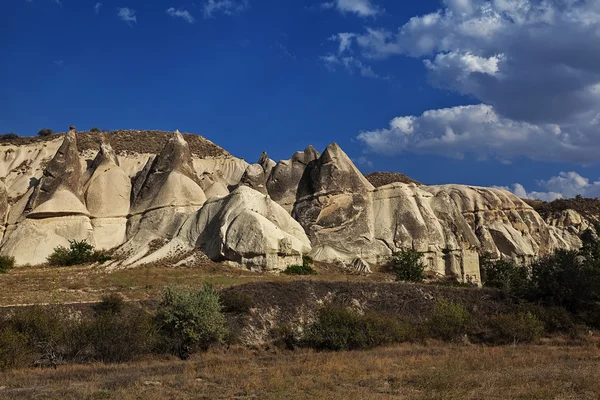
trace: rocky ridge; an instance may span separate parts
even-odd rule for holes
[[[320,154],[311,146],[276,164],[264,152],[256,164],[249,164],[199,136],[153,131],[127,131],[98,133],[72,132],[22,144],[4,143],[0,148],[0,216],[4,220],[0,254],[14,256],[19,265],[42,263],[57,245],[68,245],[69,239],[87,240],[98,248],[113,249],[120,258],[110,266],[134,266],[167,258],[180,257],[198,249],[214,260],[233,262],[255,270],[281,270],[289,265],[301,263],[303,255],[308,254],[319,261],[340,263],[366,273],[400,249],[411,248],[421,251],[430,270],[441,275],[451,275],[462,281],[479,279],[478,253],[485,252],[526,262],[559,249],[577,248],[581,243],[579,235],[592,226],[588,219],[571,209],[545,220],[528,204],[505,190],[459,185],[425,186],[401,174],[382,173],[364,176],[337,144],[333,143]]]

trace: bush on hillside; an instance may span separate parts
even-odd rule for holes
[[[53,130],[49,128],[44,128],[40,130],[39,130],[37,134],[39,136],[44,137],[49,136],[53,134]]]
[[[92,127],[90,130],[90,132],[92,132],[97,133],[101,131],[100,129],[96,127]]]
[[[502,344],[519,343],[532,343],[538,340],[544,332],[544,323],[537,318],[536,316],[529,312],[518,312],[520,313],[502,314],[491,318],[490,325],[493,330],[494,342]]]
[[[15,261],[14,257],[6,256],[0,256],[0,273],[7,273],[12,269],[13,269],[15,265]]]
[[[114,314],[112,315],[120,314],[123,310],[125,304],[122,296],[116,293],[111,293],[111,294],[103,296],[100,303],[97,304],[93,307],[95,312],[100,315],[107,314]]]
[[[125,313],[121,312],[117,313],[109,312],[102,313],[81,322],[73,332],[73,349],[77,351],[70,356],[79,362],[84,361],[106,362],[106,363],[131,361],[153,352],[157,345],[159,338],[152,316],[139,310]]]
[[[171,288],[166,289],[160,304],[156,320],[165,339],[166,345],[183,359],[187,358],[192,350],[198,347],[204,349],[213,343],[222,343],[227,333],[226,321],[223,314],[218,293],[212,289],[211,285],[204,284],[201,290],[190,290]]]
[[[407,339],[407,330],[395,319],[386,316],[370,313],[362,315],[354,311],[338,305],[329,305],[318,310],[316,320],[306,327],[303,341],[304,345],[320,350],[350,350],[367,349],[382,345],[400,342]]]
[[[1,136],[0,139],[5,140],[10,140],[19,139],[20,136],[18,134],[14,133],[8,133]]]
[[[287,267],[282,273],[290,275],[315,275],[316,271],[312,268],[311,264],[314,262],[310,256],[303,256],[302,261],[302,265],[292,265]]]
[[[103,263],[111,259],[110,257],[103,252],[95,251],[93,246],[84,240],[80,241],[74,240],[69,240],[70,245],[68,249],[62,246],[55,247],[54,252],[47,257],[48,264],[56,266],[70,266],[96,262]]]
[[[527,267],[518,266],[514,261],[507,259],[494,259],[490,253],[483,253],[479,258],[481,277],[482,282],[485,287],[497,288],[513,294],[519,294],[526,291],[529,277]]]
[[[220,294],[220,300],[223,307],[223,312],[228,313],[248,313],[254,305],[254,301],[252,297],[246,294],[235,291],[227,291]]]
[[[421,261],[423,253],[413,249],[403,249],[393,254],[387,265],[390,271],[394,273],[397,281],[423,282],[425,266]]]
[[[429,333],[432,337],[444,340],[454,340],[467,333],[472,326],[473,322],[472,316],[464,306],[445,300],[438,300],[435,306],[431,316],[428,322],[428,329]]]

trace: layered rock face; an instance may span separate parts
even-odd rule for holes
[[[503,190],[456,185],[434,186],[394,183],[376,188],[363,177],[340,147],[334,144],[326,149],[322,156],[308,165],[299,184],[297,199],[294,206],[293,215],[304,227],[313,245],[312,257],[321,261],[333,261],[337,259],[348,262],[358,257],[371,263],[382,263],[394,251],[410,248],[423,252],[428,268],[441,275],[453,275],[464,281],[471,280],[480,281],[478,252],[486,251],[524,261],[549,253],[558,248],[569,248],[578,241],[575,234],[566,239],[546,224],[534,210],[512,194]]]
[[[68,246],[68,240],[86,240],[93,241],[92,228],[89,212],[83,201],[83,178],[82,167],[79,157],[75,132],[69,132],[57,152],[44,170],[43,175],[34,187],[30,188],[25,196],[11,208],[1,249],[2,254],[15,257],[17,264],[37,264],[45,262],[46,258],[53,250],[58,245]]]
[[[245,186],[241,186],[227,196],[210,200],[197,212],[189,217],[173,240],[155,253],[140,261],[140,263],[150,262],[197,248],[201,249],[208,257],[216,261],[233,261],[254,270],[265,271],[282,270],[290,265],[302,263],[302,255],[311,251],[310,243],[302,228],[283,208],[266,196],[257,191]]]
[[[368,273],[378,264],[383,264],[394,251],[410,248],[423,252],[426,265],[437,274],[454,276],[463,281],[479,281],[478,253],[489,252],[498,257],[509,257],[524,263],[558,249],[575,249],[581,245],[580,235],[592,224],[573,210],[567,210],[544,221],[531,207],[507,191],[461,185],[426,186],[398,174],[375,174],[366,179],[337,144],[329,145],[321,155],[311,146],[276,164],[265,152],[256,164],[249,165],[199,136],[178,133],[127,131],[98,134],[72,132],[55,139],[44,140],[36,138],[21,146],[12,144],[0,147],[0,215],[2,221],[0,254],[14,256],[18,265],[43,263],[57,245],[68,246],[69,240],[87,240],[97,248],[112,249],[123,258],[113,266],[133,266],[177,256],[199,249],[214,260],[228,260],[254,270],[277,271],[302,262],[302,255],[309,253],[318,261],[336,262],[355,272]]]
[[[86,240],[99,249],[111,249],[119,247],[118,251],[130,258],[146,255],[143,250],[153,239],[171,239],[187,217],[198,210],[206,200],[198,169],[210,184],[211,197],[228,195],[227,182],[238,180],[247,164],[223,151],[219,152],[217,146],[199,137],[193,139],[195,153],[206,151],[211,156],[200,158],[193,156],[189,145],[180,133],[147,133],[136,131],[100,134],[78,133],[71,131],[58,139],[44,141],[33,137],[32,143],[22,146],[10,145],[1,147],[0,169],[4,174],[0,190],[0,217],[4,222],[0,233],[2,237],[1,254],[14,256],[18,265],[43,263],[56,246],[69,246],[69,240]],[[157,154],[146,154],[133,151],[131,145],[135,149],[157,148],[157,140],[164,140],[162,150]],[[110,142],[116,143],[121,149],[120,155],[111,147]],[[23,157],[25,152],[30,155],[30,159]]]

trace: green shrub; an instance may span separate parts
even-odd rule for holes
[[[26,367],[31,357],[32,350],[28,343],[28,339],[26,335],[20,332],[18,332],[11,326],[7,326],[0,330],[0,371],[12,368]]]
[[[93,246],[84,240],[80,241],[74,240],[69,240],[70,245],[68,249],[62,246],[55,247],[54,252],[47,257],[48,264],[56,266],[70,266],[96,262],[103,263],[111,259],[110,257],[104,253],[99,251],[95,251]]]
[[[53,134],[53,130],[49,128],[44,128],[40,130],[39,130],[37,134],[39,136],[43,137],[48,136]]]
[[[564,308],[560,307],[546,306],[535,304],[525,303],[520,308],[523,313],[531,313],[541,321],[544,325],[544,330],[550,333],[562,332],[563,333],[575,333],[579,328],[573,315]]]
[[[482,282],[485,287],[499,288],[516,295],[520,295],[525,291],[528,284],[528,272],[527,268],[519,266],[512,260],[500,259],[494,259],[491,254],[485,253],[479,257],[481,277]]]
[[[166,289],[159,307],[157,318],[157,322],[169,348],[183,359],[187,358],[192,350],[197,347],[205,348],[214,343],[222,343],[227,332],[226,321],[221,309],[219,295],[211,286],[204,284],[202,289],[193,291],[189,290],[170,288]]]
[[[315,321],[306,328],[303,340],[304,345],[320,350],[351,350],[372,348],[377,346],[399,342],[406,340],[407,334],[403,326],[395,319],[381,315],[369,313],[362,315],[339,305],[328,305],[319,310]]]
[[[15,261],[14,257],[6,256],[0,256],[0,273],[6,273],[12,269],[13,269],[15,265]]]
[[[30,346],[34,348],[41,349],[48,345],[55,346],[59,344],[69,328],[60,310],[54,307],[34,306],[18,309],[8,321],[15,331],[21,333],[27,337]]]
[[[429,333],[432,337],[444,340],[452,340],[456,339],[460,336],[466,334],[472,326],[472,317],[468,310],[463,306],[446,300],[438,300],[432,313],[431,317],[428,322],[428,329]]]
[[[8,133],[1,136],[2,141],[3,140],[10,140],[19,139],[20,137],[18,134],[14,133]]]
[[[387,265],[389,270],[394,273],[397,281],[423,282],[425,266],[421,261],[423,254],[420,252],[413,249],[404,249],[397,252],[393,253]]]
[[[282,273],[289,275],[315,275],[316,271],[311,267],[307,265],[291,265],[286,268]]]
[[[96,127],[92,127],[90,130],[90,132],[92,132],[97,133],[101,131],[100,129]]]
[[[253,298],[246,294],[231,290],[220,293],[220,297],[221,303],[223,307],[223,312],[228,313],[248,313],[253,306],[254,306],[254,302]]]
[[[95,312],[98,314],[120,314],[123,310],[125,304],[122,296],[116,293],[111,293],[111,294],[103,296],[100,303],[96,304],[94,307]]]
[[[544,331],[544,324],[536,316],[529,312],[520,312],[518,313],[504,314],[493,317],[490,322],[493,331],[494,341],[504,344],[513,343],[531,343],[537,341]]]
[[[158,334],[151,316],[142,311],[135,310],[127,313],[102,313],[83,321],[75,331],[73,348],[79,351],[71,356],[78,361],[123,362],[131,361],[152,352],[158,343]]]

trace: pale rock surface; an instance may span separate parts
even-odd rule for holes
[[[134,179],[132,190],[132,203],[127,228],[127,242],[118,250],[120,254],[127,256],[126,264],[130,264],[143,257],[148,250],[150,242],[159,239],[170,239],[178,230],[187,217],[201,207],[207,200],[193,166],[189,146],[180,133],[175,132],[159,155],[149,161],[144,168]]]
[[[88,211],[83,202],[82,185],[82,172],[75,133],[71,131],[65,136],[62,144],[54,157],[48,164],[40,180],[35,187],[31,190],[26,202],[17,203],[19,209],[23,209],[23,216],[16,216],[9,218],[9,222],[0,252],[1,254],[15,257],[17,265],[43,263],[56,246],[68,246],[68,240],[87,240],[93,243],[92,226]]]
[[[118,158],[109,144],[102,143],[100,150],[85,175],[84,195],[87,208],[92,216],[93,238],[93,243],[97,249],[112,249],[126,242],[127,217],[129,212],[130,198],[132,186],[130,178],[120,167]]]
[[[274,166],[276,165],[274,161],[269,158],[266,152],[263,152],[259,160],[256,164],[249,165],[240,180],[240,185],[248,186],[264,194],[268,193],[266,185],[269,177]]]
[[[246,186],[241,186],[227,196],[210,200],[196,213],[190,216],[173,240],[155,253],[140,260],[137,264],[152,262],[158,259],[197,248],[201,249],[210,259],[218,261],[229,260],[253,270],[282,270],[290,265],[302,263],[302,255],[311,251],[310,243],[299,223],[292,219],[284,209],[268,197]]]
[[[281,205],[286,210],[291,213],[297,196],[297,192],[299,184],[307,165],[311,162],[317,159],[320,155],[312,146],[308,146],[303,152],[296,152],[291,159],[279,161],[272,169],[266,184],[268,192],[272,199]]]

